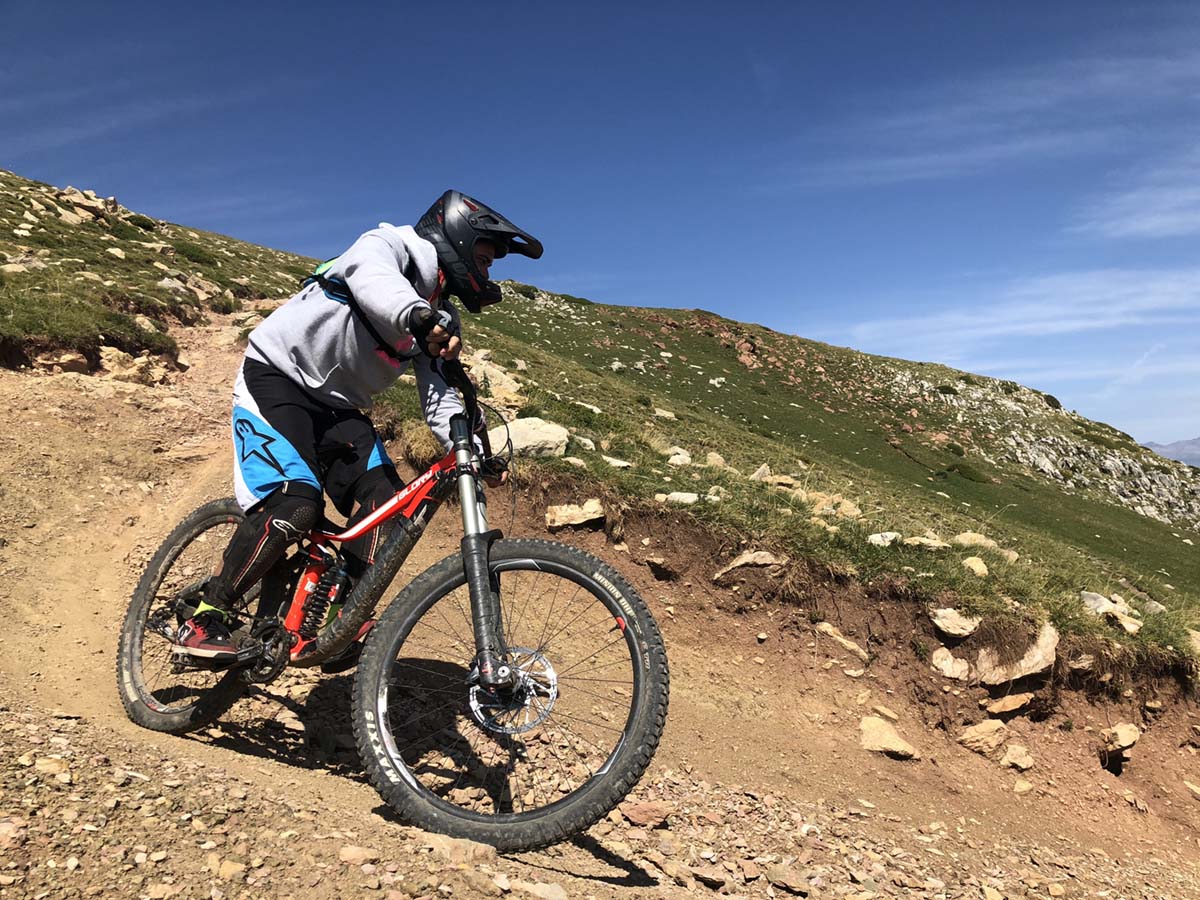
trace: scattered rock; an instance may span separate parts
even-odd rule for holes
[[[877,704],[872,707],[873,712],[882,718],[894,723],[899,721],[899,715],[888,707],[881,704]]]
[[[729,878],[729,873],[721,867],[711,863],[707,864],[690,866],[691,873],[697,881],[712,888],[721,888]]]
[[[934,537],[924,536],[912,536],[903,540],[904,546],[916,547],[931,551],[936,551],[949,548],[951,545],[946,542]]]
[[[763,481],[772,474],[768,464],[764,463],[749,476],[749,480],[754,481]]]
[[[456,864],[477,864],[483,862],[494,862],[497,857],[495,848],[487,844],[433,833],[425,833],[422,837],[423,846],[429,849],[436,855]]]
[[[1019,795],[1027,793],[1033,790],[1034,785],[1026,779],[1018,778],[1014,785],[1014,793]]]
[[[998,652],[991,648],[985,648],[980,651],[976,664],[979,680],[986,685],[997,685],[1044,672],[1050,669],[1055,661],[1059,635],[1056,629],[1050,623],[1046,623],[1040,629],[1036,640],[1019,660],[1007,664],[999,662]]]
[[[350,865],[362,865],[376,862],[380,859],[380,855],[378,851],[364,847],[352,845],[345,845],[339,851],[339,858],[341,862]]]
[[[570,434],[565,427],[536,417],[517,418],[508,424],[508,433],[512,440],[514,453],[518,455],[534,457],[555,456],[564,456]],[[505,433],[503,426],[489,430],[489,438],[494,448],[504,445]]]
[[[998,547],[997,543],[993,540],[979,533],[967,531],[956,535],[949,540],[953,544],[962,547],[981,547],[989,549],[994,549]]]
[[[566,891],[560,884],[553,883],[528,882],[513,878],[510,883],[510,889],[514,892],[525,893],[543,900],[568,900],[568,895]]]
[[[690,452],[683,448],[679,447],[671,447],[668,453],[667,464],[676,467],[684,467],[692,465],[692,458]]]
[[[929,615],[934,625],[943,633],[955,637],[967,637],[974,633],[981,623],[981,618],[965,616],[953,608],[938,608],[930,610]]]
[[[996,753],[1006,740],[1008,732],[1007,726],[1000,719],[987,719],[982,722],[965,730],[958,739],[959,743],[971,750],[986,756],[990,756]]]
[[[617,468],[627,468],[632,467],[632,463],[627,461],[604,455],[601,456],[603,460],[612,467]]]
[[[860,740],[862,748],[869,751],[882,753],[900,759],[920,759],[921,755],[919,750],[902,738],[893,725],[882,717],[874,716],[867,716],[860,721]]]
[[[870,657],[869,653],[855,642],[847,638],[834,626],[828,622],[820,622],[814,627],[817,632],[830,638],[841,647],[856,656],[864,662],[869,662]]]
[[[1139,728],[1131,723],[1121,723],[1100,732],[1100,736],[1104,743],[1105,750],[1109,752],[1126,751],[1131,749],[1139,740],[1141,733]]]
[[[246,865],[231,859],[225,859],[220,862],[216,873],[218,878],[225,881],[239,879],[246,869]]]
[[[1200,800],[1200,786],[1184,779],[1183,783],[1195,800]]]
[[[545,514],[546,527],[553,530],[569,526],[576,526],[596,522],[602,522],[605,518],[605,512],[601,501],[595,497],[585,501],[582,505],[572,504],[555,505],[547,507]]]
[[[874,533],[868,536],[868,542],[874,546],[887,547],[891,545],[901,538],[901,534],[898,532],[891,531],[887,532]]]
[[[669,410],[658,408],[654,408],[654,416],[660,418],[670,420],[674,420],[677,418],[674,412]]]
[[[988,574],[988,568],[982,559],[976,556],[965,558],[962,562],[962,566],[974,575],[978,577],[986,577]]]
[[[988,712],[994,715],[999,715],[1018,711],[1028,705],[1034,697],[1034,693],[1015,693],[1000,698],[989,703],[986,708]]]
[[[656,828],[664,824],[674,811],[674,806],[668,802],[652,800],[648,801],[626,801],[620,804],[618,808],[619,812],[633,825],[644,828]]]
[[[766,568],[773,569],[770,574],[774,576],[781,574],[779,570],[788,563],[788,557],[780,557],[767,551],[745,551],[714,575],[712,581],[718,582],[727,575],[739,569],[747,567]]]
[[[691,505],[697,503],[700,499],[698,493],[677,491],[669,493],[665,497],[665,502],[678,505]]]
[[[950,650],[944,647],[939,647],[932,654],[930,660],[933,669],[945,677],[953,680],[962,681],[968,680],[970,676],[970,665],[967,660],[955,657]]]
[[[719,468],[725,468],[727,464],[725,459],[721,454],[711,451],[706,454],[706,465],[710,467]]]
[[[764,874],[771,886],[798,895],[808,895],[810,888],[808,882],[804,880],[800,873],[792,867],[780,864],[774,864],[766,867]]]
[[[1027,748],[1015,743],[1008,746],[1001,760],[1002,766],[1016,769],[1023,772],[1031,769],[1034,765],[1034,761]]]
[[[837,504],[835,508],[835,514],[840,518],[853,519],[857,519],[862,516],[862,512],[859,506],[850,500],[842,499]]]

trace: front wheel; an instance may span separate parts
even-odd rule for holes
[[[501,620],[510,663],[519,673],[516,688],[489,694],[471,677],[474,648],[469,596],[459,553],[447,558],[415,579],[386,610],[364,649],[354,687],[354,726],[360,753],[372,783],[401,818],[424,829],[485,842],[503,850],[529,850],[560,841],[594,824],[626,796],[647,768],[663,731],[668,703],[668,667],[661,634],[644,601],[618,573],[588,553],[553,541],[501,540],[492,546],[489,565],[501,602]]]

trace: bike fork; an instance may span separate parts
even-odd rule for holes
[[[466,417],[457,415],[451,419],[451,433],[457,466],[457,479],[464,533],[461,544],[465,575],[469,591],[476,653],[475,666],[481,686],[485,688],[510,687],[514,682],[514,673],[506,661],[507,653],[503,635],[498,579],[493,581],[489,569],[489,552],[491,544],[502,535],[499,530],[488,530],[486,503],[471,465],[473,456],[471,435]]]

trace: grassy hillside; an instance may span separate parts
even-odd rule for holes
[[[243,298],[286,296],[312,267],[312,260],[155,220],[127,210],[111,198],[107,200],[69,188],[61,190],[0,170],[0,362],[10,367],[29,364],[41,353],[73,350],[97,365],[100,345],[114,346],[133,355],[146,351],[174,357],[175,343],[165,332],[171,325],[195,323],[209,310],[233,311]]]
[[[1119,474],[1106,483],[1083,472],[1116,461],[1155,474],[1169,473],[1185,495],[1195,489],[1195,469],[1158,458],[1118,431],[1065,411],[1055,399],[1026,388],[937,366],[871,356],[727,320],[706,312],[606,306],[507,284],[508,301],[478,319],[472,337],[511,372],[521,358],[529,401],[525,411],[568,425],[581,437],[610,447],[603,454],[569,446],[594,477],[617,482],[625,492],[648,499],[675,490],[706,494],[715,486],[725,489],[724,499],[688,507],[695,514],[736,531],[764,536],[784,547],[870,579],[899,574],[931,599],[949,588],[978,611],[1045,613],[1063,629],[1112,633],[1103,621],[1085,613],[1078,599],[1081,589],[1161,602],[1170,612],[1146,617],[1138,640],[1187,647],[1184,626],[1195,627],[1200,584],[1194,512],[1184,507],[1166,522],[1129,508],[1142,498],[1119,498],[1109,485],[1132,478]],[[885,531],[946,539],[961,532],[981,532],[1020,556],[1012,562],[998,550],[871,545],[866,536]],[[822,495],[841,495],[862,510],[862,517],[812,516],[826,501]],[[1050,474],[1018,460],[1030,455],[1030,444],[1079,471]],[[775,485],[746,478],[763,464],[794,479]],[[674,467],[666,463],[671,446],[687,449],[698,466]],[[962,568],[964,556],[981,555],[990,573],[981,579]],[[702,466],[708,451],[719,452],[736,471]],[[615,470],[602,454],[635,463]]]
[[[1055,398],[1027,388],[934,365],[870,356],[696,311],[606,306],[510,282],[505,303],[466,321],[468,346],[490,349],[493,362],[521,382],[517,414],[539,416],[568,426],[575,436],[567,452],[581,460],[587,476],[652,505],[673,491],[700,495],[686,511],[716,527],[865,580],[901,579],[915,594],[994,614],[1049,618],[1062,629],[1127,637],[1080,605],[1080,590],[1122,594],[1143,615],[1135,645],[1188,647],[1187,629],[1199,626],[1200,471],[1154,455],[1117,430],[1064,410]],[[64,351],[78,352],[95,369],[103,346],[174,357],[170,329],[200,321],[209,310],[232,311],[247,297],[286,297],[314,261],[140,216],[111,201],[28,181],[0,170],[0,361],[9,366],[32,364]],[[400,384],[381,401],[402,414],[416,413],[412,389]],[[961,532],[981,532],[999,546],[962,548],[947,542]],[[981,578],[962,567],[967,556],[980,556],[989,571]],[[890,547],[870,543],[870,534],[899,532]],[[688,451],[692,465],[671,465],[672,447]],[[582,470],[554,460],[537,464],[581,476]],[[765,480],[748,477],[766,463],[772,475]],[[705,465],[709,452],[720,454],[728,465]],[[615,469],[604,456],[632,463]]]

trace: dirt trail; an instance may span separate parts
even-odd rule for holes
[[[1134,764],[1119,778],[1098,767],[1094,731],[1130,711],[1064,699],[1074,730],[1014,718],[1008,728],[1036,758],[1029,794],[1015,795],[1016,774],[954,744],[942,700],[959,709],[973,699],[947,695],[930,674],[914,672],[901,653],[884,653],[860,676],[852,659],[817,639],[793,611],[764,606],[739,615],[718,611],[699,560],[679,582],[661,582],[595,532],[569,536],[631,576],[664,625],[672,667],[672,702],[667,737],[636,798],[664,801],[672,817],[657,830],[615,815],[578,842],[548,851],[464,867],[385,815],[347,745],[349,678],[297,674],[241,703],[220,727],[187,739],[141,731],[127,721],[116,697],[113,670],[117,630],[138,571],[172,524],[202,501],[228,493],[228,396],[240,356],[236,324],[223,317],[177,336],[192,366],[169,385],[148,387],[87,376],[0,372],[0,602],[7,616],[0,651],[0,696],[8,706],[0,736],[6,759],[0,803],[0,896],[130,895],[135,896],[321,896],[379,889],[401,896],[477,896],[500,893],[505,878],[563,888],[568,896],[631,897],[713,890],[749,895],[988,897],[1025,896],[1200,897],[1200,801],[1181,787],[1181,772],[1200,783],[1200,754],[1182,741],[1197,712],[1178,704],[1138,742]],[[859,749],[858,724],[879,703],[898,713],[900,730],[924,752],[920,762],[900,762]],[[452,517],[443,513],[401,574],[410,577],[456,547]],[[627,543],[688,557],[688,550],[632,527]],[[337,858],[345,845],[373,847],[380,859],[351,865]],[[539,509],[522,509],[515,532],[542,534]],[[36,759],[64,755],[73,775],[66,784]],[[161,843],[170,834],[169,857],[139,862],[134,858]]]

